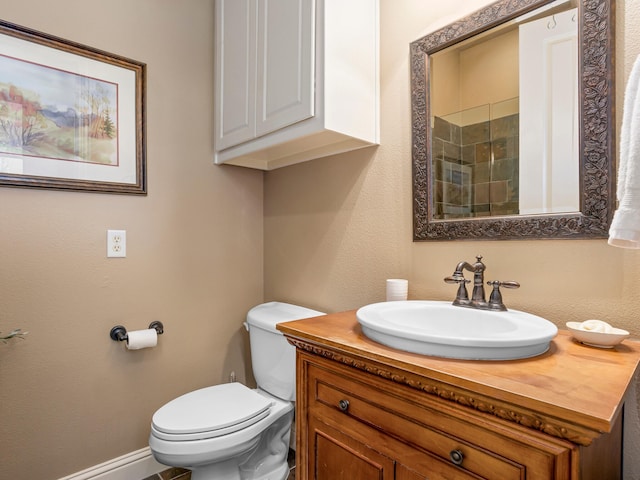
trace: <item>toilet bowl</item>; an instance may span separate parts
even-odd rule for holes
[[[158,462],[166,465],[191,469],[191,480],[285,480],[288,475],[288,455],[295,396],[295,350],[275,327],[278,322],[323,315],[323,313],[297,306],[278,302],[271,302],[252,308],[247,315],[247,327],[249,331],[253,366],[258,388],[254,390],[236,382],[203,388],[178,397],[161,407],[153,416],[149,444],[152,453]]]

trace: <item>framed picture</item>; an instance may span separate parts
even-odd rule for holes
[[[126,194],[146,194],[145,94],[146,82],[146,65],[138,62],[0,20],[0,186],[47,188],[51,189]]]

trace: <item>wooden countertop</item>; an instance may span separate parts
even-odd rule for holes
[[[609,432],[621,410],[625,394],[633,378],[640,359],[640,342],[626,340],[611,350],[587,346],[574,341],[568,332],[562,330],[551,343],[549,352],[533,358],[507,361],[475,361],[438,358],[400,351],[375,342],[363,335],[354,310],[307,319],[281,323],[277,327],[296,346],[413,387],[448,400],[513,421],[586,446],[603,432]]]

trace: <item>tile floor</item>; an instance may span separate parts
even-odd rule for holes
[[[191,480],[191,472],[185,469],[173,467],[162,472],[158,474],[145,478],[144,480]],[[293,450],[289,450],[289,457],[290,473],[286,480],[295,480],[295,453]]]
[[[145,480],[190,480],[191,476],[191,472],[185,469],[173,467],[162,472],[151,476],[144,479]]]

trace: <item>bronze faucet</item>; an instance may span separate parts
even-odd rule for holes
[[[453,305],[487,310],[506,311],[507,309],[503,303],[501,293],[499,289],[500,285],[506,288],[519,288],[520,284],[514,281],[490,281],[486,283],[493,287],[488,303],[485,296],[484,281],[484,274],[486,267],[482,260],[482,256],[477,256],[474,264],[464,261],[459,262],[455,269],[454,273],[443,280],[447,283],[457,283],[459,286]],[[471,281],[464,278],[463,270],[467,270],[474,273],[472,297],[469,299],[467,291],[466,284]]]

